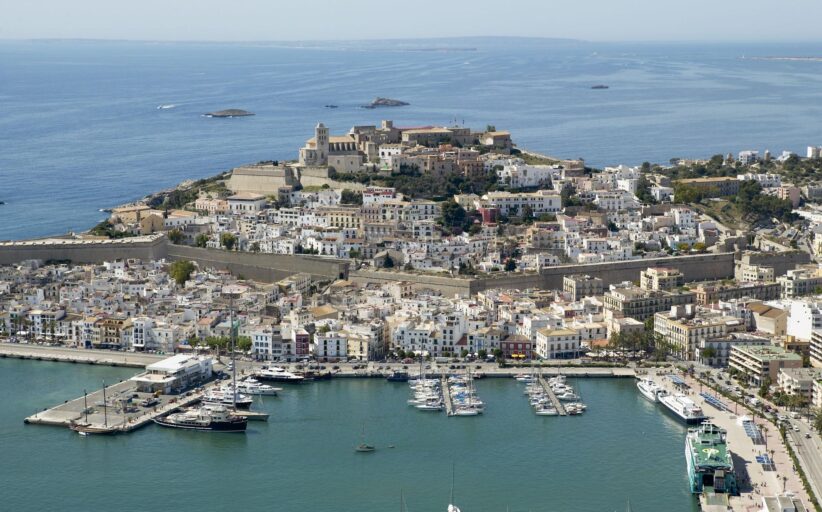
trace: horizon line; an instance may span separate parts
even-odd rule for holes
[[[176,44],[314,44],[380,42],[391,42],[483,40],[505,39],[523,41],[588,44],[748,44],[762,45],[767,44],[822,44],[822,38],[814,39],[785,39],[779,38],[762,40],[732,39],[626,39],[622,40],[604,39],[583,39],[567,37],[524,36],[520,35],[465,35],[459,36],[397,37],[349,38],[272,39],[159,39],[88,37],[0,37],[0,42],[88,42]]]

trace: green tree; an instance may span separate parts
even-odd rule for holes
[[[577,196],[577,191],[574,185],[570,184],[566,184],[561,191],[561,199],[563,208],[568,207],[579,206],[583,205],[581,201]]]
[[[234,248],[237,241],[236,236],[231,233],[225,232],[220,236],[221,243],[226,249],[230,251]]]
[[[813,423],[814,427],[818,432],[822,433],[822,408],[814,408]]]
[[[393,258],[389,255],[387,254],[383,262],[383,268],[393,268],[395,265]]]
[[[251,349],[252,345],[252,341],[250,337],[246,336],[238,336],[236,340],[236,349],[241,352],[247,352]]]
[[[765,377],[762,381],[761,385],[758,392],[759,396],[764,398],[768,394],[770,386],[771,386],[771,381],[770,377]]]
[[[198,247],[204,248],[206,247],[209,240],[209,236],[205,233],[201,233],[196,236],[195,241],[195,245]]]
[[[516,261],[512,258],[508,258],[505,263],[504,268],[505,272],[510,272],[516,270],[517,266]]]
[[[256,241],[252,243],[249,248],[250,251],[256,253],[261,251],[260,243]]]
[[[347,189],[343,189],[340,200],[341,204],[358,205],[363,205],[363,196],[361,192],[354,191]]]
[[[698,242],[693,245],[693,249],[698,252],[700,253],[704,253],[706,251],[707,247],[705,243],[701,242]]]
[[[689,244],[682,242],[684,243],[679,243],[677,246],[677,250],[680,252],[687,252],[691,249],[690,248]]]
[[[443,202],[441,206],[441,215],[439,219],[439,223],[450,230],[457,232],[461,232],[465,229],[467,221],[467,214],[463,207],[457,203],[452,199]]]
[[[174,244],[179,244],[183,241],[184,236],[181,230],[176,228],[169,231],[167,235],[169,240]]]
[[[487,355],[487,350],[484,349],[480,349],[477,354],[480,359],[486,359],[488,354]]]
[[[212,350],[216,351],[219,356],[225,348],[229,345],[230,341],[228,337],[222,336],[210,336],[205,338],[205,345],[209,347]]]
[[[469,353],[468,350],[464,349],[462,349],[460,353],[460,357],[462,358],[466,358],[467,357]]]
[[[179,286],[184,285],[196,268],[194,263],[188,260],[178,260],[171,263],[169,270],[169,274]]]

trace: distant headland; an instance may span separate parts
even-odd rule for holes
[[[243,117],[256,115],[254,114],[255,113],[240,109],[227,109],[203,114],[205,117],[222,118]]]
[[[378,97],[368,104],[362,106],[362,108],[372,109],[380,107],[396,107],[409,105],[409,103],[402,101],[394,99]]]

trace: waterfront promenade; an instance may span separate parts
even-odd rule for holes
[[[706,386],[701,386],[697,380],[687,376],[682,378],[690,388],[684,392],[710,417],[710,421],[726,430],[729,448],[734,456],[734,462],[741,493],[739,497],[730,497],[731,510],[743,512],[761,511],[762,496],[771,496],[788,492],[800,498],[806,505],[810,505],[810,500],[797,473],[775,426],[751,413],[747,409],[720,398],[728,406],[729,410],[721,410],[711,405],[700,395],[701,390],[714,394],[713,390]],[[736,421],[743,415],[749,416],[761,430],[764,440],[764,445],[757,445],[745,432],[744,428]],[[653,371],[648,374],[655,382],[671,393],[679,391],[664,371]],[[756,456],[767,455],[774,461],[774,470],[768,470],[756,461]],[[660,414],[667,413],[660,404]],[[703,504],[703,510],[713,510],[707,507]]]
[[[147,365],[169,356],[164,355],[135,352],[112,351],[95,349],[91,350],[71,348],[59,346],[51,346],[32,344],[13,343],[1,342],[0,347],[0,357],[78,363],[143,368]]]

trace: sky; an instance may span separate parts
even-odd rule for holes
[[[0,0],[0,39],[37,39],[48,38],[192,41],[289,41],[488,36],[554,37],[598,41],[681,41],[798,42],[822,40],[822,0],[413,0],[407,2],[392,0],[15,0]]]

